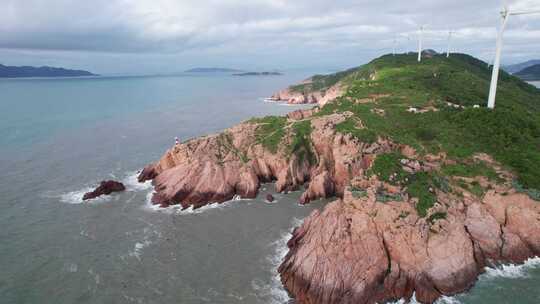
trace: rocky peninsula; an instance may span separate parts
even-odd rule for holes
[[[160,160],[147,166],[140,174],[139,181],[153,180],[155,191],[152,202],[163,207],[178,203],[184,208],[198,208],[210,203],[227,201],[236,196],[251,198],[256,197],[262,183],[274,182],[278,193],[303,189],[300,203],[305,204],[320,198],[337,197],[321,211],[314,211],[293,233],[288,253],[279,269],[283,284],[298,303],[377,303],[415,296],[420,302],[431,303],[441,296],[463,292],[472,286],[486,265],[504,262],[521,262],[540,253],[540,172],[536,169],[540,164],[540,91],[515,77],[503,73],[497,107],[494,111],[475,106],[486,101],[490,73],[485,63],[467,55],[456,54],[450,57],[435,55],[419,64],[414,55],[383,56],[364,66],[327,76],[315,76],[303,83],[275,94],[275,100],[316,103],[314,109],[294,111],[285,117],[273,116],[251,119],[221,133],[190,140],[170,148]]]

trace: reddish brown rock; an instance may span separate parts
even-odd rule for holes
[[[299,189],[303,184],[310,183],[301,201],[305,203],[318,198],[342,194],[351,177],[360,174],[366,167],[366,159],[370,159],[365,151],[372,153],[391,150],[393,144],[382,140],[373,144],[361,143],[349,136],[344,136],[335,132],[335,125],[344,121],[351,113],[344,113],[312,118],[311,148],[314,154],[312,159],[304,157],[300,160],[296,156],[290,157],[287,148],[287,138],[283,140],[283,144],[276,153],[271,153],[258,143],[255,137],[256,124],[247,122],[227,130],[223,133],[195,139],[173,147],[157,162],[146,167],[139,176],[141,182],[152,178],[155,192],[151,201],[155,204],[181,204],[185,209],[191,206],[197,208],[210,203],[227,201],[237,195],[244,198],[255,198],[262,182],[275,181],[276,192],[286,192]]]
[[[333,100],[343,95],[345,91],[345,87],[339,83],[325,90],[321,91],[299,91],[292,89],[292,87],[282,90],[272,95],[271,100],[285,102],[291,104],[315,104],[324,105]],[[312,82],[310,78],[301,83],[304,84],[308,84]]]
[[[114,192],[120,192],[125,190],[125,186],[122,183],[110,180],[108,181],[102,181],[98,187],[94,190],[91,192],[85,193],[83,197],[83,201],[84,201],[96,198],[103,195],[109,195]]]
[[[413,201],[381,203],[375,201],[376,182],[370,181],[366,198],[357,199],[348,193],[340,200],[331,203],[321,212],[317,211],[311,214],[300,227],[296,228],[288,244],[289,252],[279,269],[283,283],[298,303],[377,303],[404,298],[409,299],[415,292],[417,300],[423,303],[432,303],[442,295],[451,295],[465,291],[472,286],[488,261],[521,262],[540,253],[540,205],[525,195],[515,194],[504,196],[491,191],[484,197],[484,202],[471,201],[466,204],[457,201],[455,197],[449,201],[446,218],[431,222],[417,217]]]

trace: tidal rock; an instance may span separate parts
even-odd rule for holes
[[[108,181],[102,181],[98,187],[94,190],[91,192],[86,193],[83,197],[83,201],[93,199],[103,195],[109,195],[114,192],[120,192],[125,190],[125,186],[121,183],[116,181],[110,180]]]

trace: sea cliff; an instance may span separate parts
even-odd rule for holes
[[[209,203],[226,201],[236,196],[255,198],[262,183],[274,182],[278,193],[302,189],[301,204],[320,198],[336,197],[336,201],[310,215],[293,233],[288,252],[279,270],[283,284],[298,303],[373,303],[411,297],[414,293],[419,301],[432,304],[440,295],[451,295],[469,289],[487,264],[502,262],[521,262],[540,253],[540,173],[536,169],[540,164],[540,91],[513,76],[503,73],[495,111],[478,106],[486,101],[490,72],[484,63],[470,56],[457,54],[450,57],[435,55],[419,64],[413,55],[383,56],[365,66],[326,76],[317,76],[274,97],[291,103],[291,92],[301,92],[298,100],[318,103],[313,109],[295,111],[286,116],[251,119],[221,133],[190,140],[170,148],[160,160],[147,166],[139,177],[140,181],[153,180],[155,192],[151,201],[164,207],[173,204],[197,208]]]

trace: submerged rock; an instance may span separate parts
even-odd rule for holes
[[[94,190],[85,194],[84,193],[83,200],[84,201],[96,198],[103,195],[109,195],[114,192],[120,192],[125,190],[125,186],[121,183],[116,181],[110,180],[108,181],[102,181],[98,187]]]

